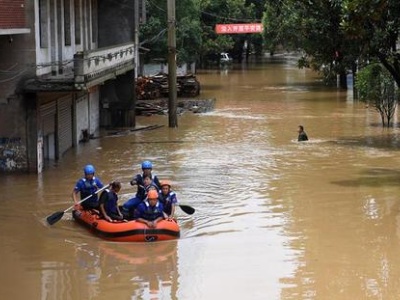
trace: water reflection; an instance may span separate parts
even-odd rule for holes
[[[177,255],[177,241],[142,244],[112,243],[103,242],[97,243],[95,247],[87,243],[78,243],[71,240],[65,240],[65,247],[73,253],[73,260],[68,264],[61,262],[43,262],[41,275],[42,293],[42,299],[91,299],[99,297],[106,298],[126,299],[128,295],[133,299],[141,298],[150,299],[177,299],[176,295],[178,288]]]

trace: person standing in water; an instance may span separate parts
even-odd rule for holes
[[[299,125],[298,128],[298,139],[299,143],[301,141],[308,141],[308,137],[305,131],[304,132],[304,127],[301,125]]]

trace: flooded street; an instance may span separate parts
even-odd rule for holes
[[[323,86],[319,78],[309,70],[298,70],[295,57],[279,56],[264,62],[236,65],[231,69],[199,71],[198,78],[202,86],[200,98],[216,98],[215,111],[204,114],[185,113],[178,118],[178,128],[168,128],[168,116],[137,117],[137,126],[166,125],[154,130],[133,132],[129,135],[104,137],[94,140],[68,152],[60,161],[50,166],[41,174],[2,176],[3,188],[0,215],[2,271],[0,277],[0,287],[3,299],[291,299],[397,299],[400,294],[400,156],[400,128],[381,129],[379,113],[361,103],[353,101],[351,93]],[[136,191],[128,183],[135,174],[140,172],[140,164],[145,159],[152,160],[154,167],[153,172],[161,179],[170,179],[181,203],[193,206],[197,211],[191,216],[178,209],[178,220],[181,227],[181,237],[178,241],[143,244],[110,243],[99,239],[73,222],[70,213],[51,227],[46,224],[46,216],[72,206],[71,192],[86,163],[93,163],[101,180],[106,183],[116,179],[122,181],[121,202],[130,198]],[[297,143],[297,127],[302,124],[311,140]]]

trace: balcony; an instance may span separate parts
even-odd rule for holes
[[[102,83],[107,80],[116,78],[117,75],[120,75],[134,69],[134,63],[135,47],[133,43],[126,43],[128,44],[119,45],[115,47],[108,47],[89,51],[79,52],[74,55],[74,87],[78,90],[83,90]]]
[[[0,28],[0,35],[9,35],[26,34],[30,33],[32,31],[28,28]]]
[[[134,69],[135,46],[132,42],[111,47],[107,47],[75,53],[73,60],[67,60],[58,64],[52,63],[48,63],[42,66],[47,71],[44,75],[33,78],[26,81],[24,87],[25,91],[37,92],[40,91],[63,91],[86,90],[92,87],[103,83],[108,80],[113,79],[122,74]]]

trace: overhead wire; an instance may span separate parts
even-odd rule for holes
[[[9,71],[16,67],[18,63],[5,70],[0,70],[0,73],[7,74],[16,74],[6,79],[0,80],[0,83],[11,81],[15,79],[23,74],[30,68],[37,68],[37,69],[50,67],[55,66],[65,66],[74,62],[74,59],[71,59],[63,61],[56,61],[45,63],[27,65],[27,67],[21,70],[15,71]],[[200,10],[200,13],[222,19],[240,22],[261,22],[257,19],[249,19],[233,18],[219,15],[214,13],[210,13],[202,10]],[[96,56],[88,58],[84,58],[83,61],[90,61],[102,59],[109,59],[113,57],[118,55],[121,51],[121,50],[111,53],[106,56]],[[159,39],[168,29],[163,29],[158,33],[154,36],[142,42],[138,45],[140,46],[146,43],[153,43]],[[152,0],[147,0],[151,5],[156,8],[163,12],[167,11],[161,7]],[[122,3],[116,0],[113,0],[114,2],[123,7],[134,9],[134,7],[130,5]],[[129,51],[133,50],[134,46],[124,49],[123,51]]]
[[[23,75],[28,69],[29,68],[25,68],[21,70],[17,73],[17,74],[11,77],[4,79],[0,80],[0,83],[5,83],[13,80]]]
[[[0,73],[15,73],[19,71],[10,71],[13,69],[19,64],[17,63],[15,63],[15,64],[4,70],[1,70],[0,68]]]
[[[243,23],[250,22],[261,22],[261,20],[259,19],[244,19],[234,18],[223,16],[217,15],[219,14],[210,13],[203,11],[201,11],[201,13],[207,15],[218,18],[225,20],[235,21],[240,22],[245,22]]]

